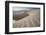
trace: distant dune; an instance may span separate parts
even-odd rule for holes
[[[26,13],[21,13],[23,14],[14,15],[16,16],[12,18],[15,20],[18,20],[23,18],[29,15]]]
[[[40,27],[40,11],[39,10],[32,10],[31,12],[27,12],[27,14],[25,13],[23,15],[21,15],[21,18],[22,16],[26,16],[26,17],[23,18],[18,20],[14,20],[15,22],[13,22],[13,28],[24,28],[24,27]],[[28,14],[28,16],[26,16]],[[25,14],[26,14],[26,15]]]

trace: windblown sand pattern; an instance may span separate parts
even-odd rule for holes
[[[33,9],[35,10],[31,10],[30,12],[25,13],[22,15],[21,16],[21,17],[24,16],[23,18],[18,20],[17,18],[17,20],[13,20],[13,28],[19,28],[30,27],[40,27],[40,10],[38,9]],[[28,13],[28,17],[27,15]]]

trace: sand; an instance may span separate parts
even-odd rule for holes
[[[27,12],[27,14],[30,16],[27,16],[19,20],[14,20],[13,24],[13,28],[20,28],[31,27],[40,27],[40,11],[36,10],[37,11],[33,10],[31,12]]]

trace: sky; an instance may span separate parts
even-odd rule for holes
[[[19,7],[13,7],[13,10],[16,11],[27,10],[31,10],[31,8]]]

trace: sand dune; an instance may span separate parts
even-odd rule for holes
[[[14,15],[16,16],[12,19],[17,20],[18,20],[23,18],[29,15],[27,13],[24,13],[20,14]]]
[[[26,13],[30,16],[27,16],[19,20],[13,20],[15,21],[13,25],[13,28],[19,28],[30,27],[40,27],[40,12],[38,11],[39,12],[35,11],[33,12],[32,10],[32,12],[28,12]]]

